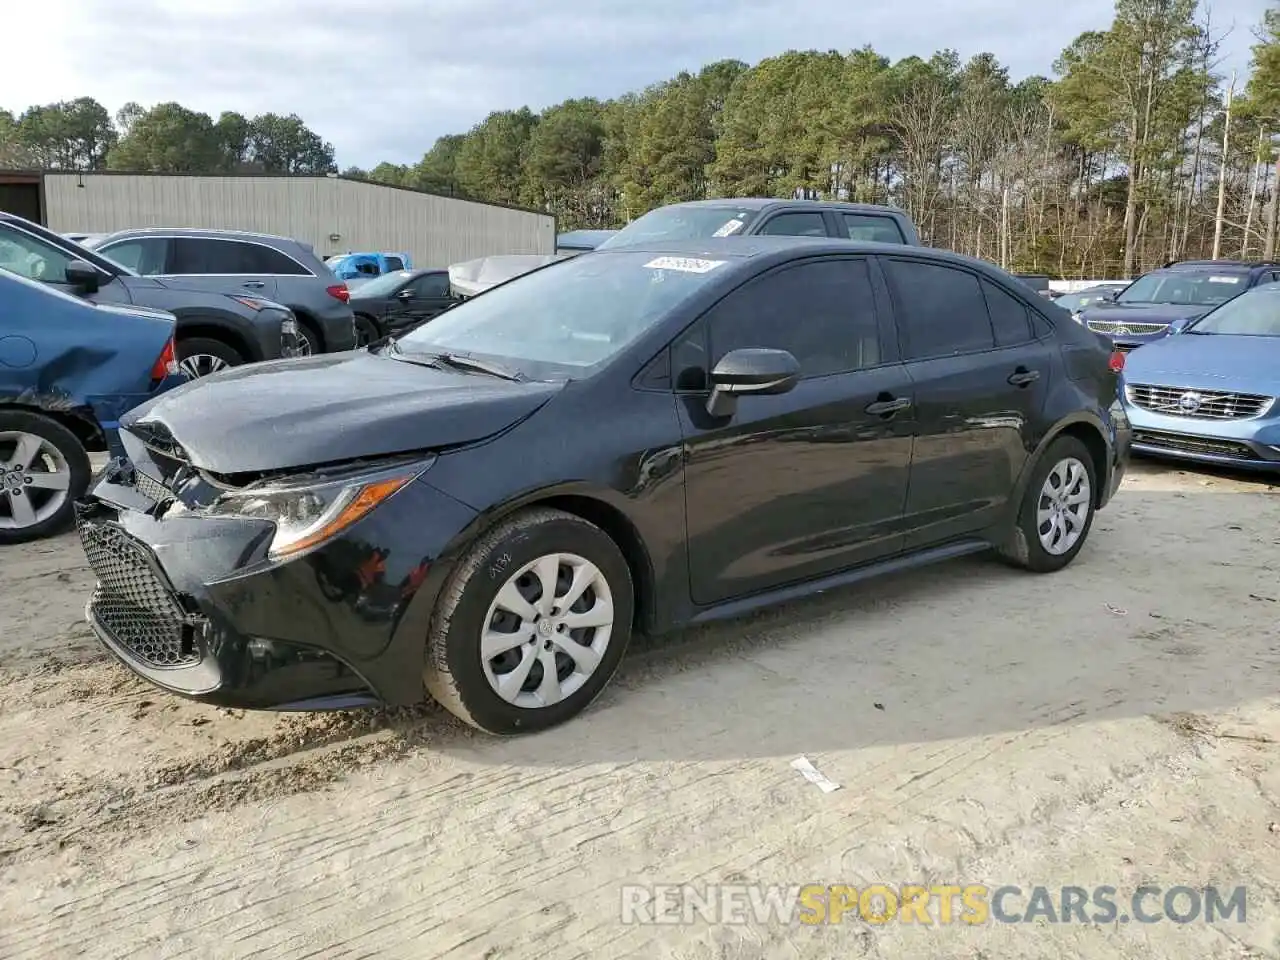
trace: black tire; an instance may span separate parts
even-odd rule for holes
[[[1087,541],[1094,517],[1098,493],[1097,470],[1091,454],[1082,441],[1070,436],[1062,436],[1051,443],[1034,466],[1020,506],[1015,524],[998,552],[1004,560],[1020,568],[1039,573],[1053,572],[1062,569],[1074,560]],[[1089,484],[1087,511],[1079,538],[1063,553],[1051,553],[1042,542],[1037,518],[1046,482],[1056,467],[1069,459],[1083,464]]]
[[[38,413],[9,409],[0,409],[0,433],[19,432],[38,436],[54,447],[67,464],[70,476],[66,500],[54,513],[37,523],[19,528],[0,527],[0,544],[16,544],[40,539],[60,532],[72,523],[75,500],[83,496],[91,481],[92,473],[88,454],[84,446],[72,431],[57,421]],[[0,520],[7,521],[13,517],[8,493],[0,493]],[[6,444],[0,451],[0,465],[11,455]]]
[[[466,553],[443,587],[432,618],[424,667],[424,683],[431,696],[463,721],[489,733],[501,735],[534,732],[562,724],[584,710],[604,689],[619,665],[630,637],[634,604],[634,590],[628,565],[617,545],[605,532],[577,516],[555,509],[533,508],[507,519],[478,540]],[[479,648],[487,614],[499,591],[526,565],[554,553],[577,555],[596,567],[613,597],[612,627],[597,664],[578,688],[549,706],[520,706],[503,699],[489,682]],[[555,654],[556,662],[571,667],[574,661],[534,632],[530,656],[542,642]],[[543,669],[540,660],[531,666],[526,684],[535,684]],[[523,649],[511,651],[517,660],[524,655]]]
[[[188,379],[197,379],[215,371],[212,362],[203,361],[197,358],[213,358],[228,367],[238,366],[246,362],[244,356],[234,348],[222,341],[204,337],[178,338],[176,349],[181,371]]]
[[[372,318],[362,314],[355,314],[356,339],[357,348],[362,348],[379,339],[382,335],[376,323]]]

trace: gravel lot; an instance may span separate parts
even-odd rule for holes
[[[638,641],[611,689],[577,722],[538,737],[499,741],[468,731],[435,707],[395,714],[257,715],[202,707],[159,694],[105,658],[80,618],[92,582],[73,536],[4,551],[0,572],[0,958],[144,957],[773,958],[1280,957],[1280,486],[1138,464],[1075,565],[1057,576],[1033,577],[978,558],[854,588],[657,643]],[[875,884],[1097,885],[1248,886],[1246,923],[868,925],[850,917],[840,926],[622,924],[620,886],[629,883]],[[825,794],[789,767],[802,754],[843,789]]]

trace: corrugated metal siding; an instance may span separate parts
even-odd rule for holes
[[[321,256],[350,251],[403,251],[411,254],[417,267],[441,267],[479,257],[503,254],[550,254],[555,252],[555,220],[550,216],[351,181],[320,177],[309,178],[46,174],[45,179],[46,221],[51,230],[102,233],[137,227],[187,227],[248,230],[292,237],[312,244]]]

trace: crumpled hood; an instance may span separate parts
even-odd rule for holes
[[[1203,390],[1223,390],[1269,396],[1280,395],[1280,337],[1256,337],[1183,333],[1147,344],[1127,355],[1123,376],[1126,382],[1179,387]]]
[[[141,439],[179,446],[178,455],[196,466],[220,474],[252,473],[306,467],[355,459],[429,450],[483,439],[530,415],[563,387],[558,383],[505,381],[482,374],[436,369],[361,351],[245,365],[180,386],[134,409],[122,421],[123,428]]]
[[[1196,304],[1130,304],[1107,302],[1102,302],[1088,306],[1082,313],[1085,320],[1104,320],[1110,322],[1123,323],[1127,321],[1149,323],[1159,322],[1168,323],[1185,318],[1196,318],[1210,311],[1214,305]]]

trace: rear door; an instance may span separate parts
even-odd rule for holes
[[[910,380],[878,319],[887,298],[865,257],[825,257],[786,265],[749,281],[726,296],[671,346],[671,364],[685,441],[687,538],[691,596],[703,605],[823,575],[892,555],[900,549],[912,440]],[[706,375],[726,352],[751,346],[789,350],[799,361],[803,379],[784,396],[742,396],[732,417],[711,417],[707,411]]]
[[[827,237],[829,233],[825,217],[821,211],[794,211],[783,210],[766,216],[752,233],[759,235]]]
[[[177,236],[170,239],[170,256],[165,276],[180,278],[184,287],[274,300],[277,292],[277,275],[271,268],[277,266],[277,258],[289,259],[264,245],[233,239]]]
[[[839,226],[838,237],[862,241],[898,244],[908,243],[898,223],[893,217],[859,212],[848,212],[841,211],[832,213]]]
[[[1038,435],[1039,420],[1055,369],[1052,340],[1039,338],[1026,302],[1008,289],[957,265],[895,257],[880,258],[891,293],[900,346],[914,387],[916,434],[905,520],[909,526],[905,547],[911,549],[980,533],[999,520]]]

